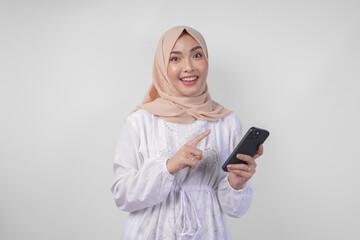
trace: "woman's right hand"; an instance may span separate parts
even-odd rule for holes
[[[174,174],[186,167],[190,167],[190,170],[194,169],[199,162],[203,159],[203,152],[195,147],[199,142],[210,134],[211,130],[210,129],[198,136],[193,139],[180,148],[177,152],[172,158],[168,159],[166,164],[167,166],[168,171],[172,174]]]

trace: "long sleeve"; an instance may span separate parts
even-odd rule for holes
[[[223,210],[226,214],[232,217],[240,217],[246,213],[250,206],[252,200],[253,192],[250,182],[247,182],[242,189],[238,190],[233,189],[230,184],[228,180],[228,173],[222,171],[220,175],[217,192],[218,199]],[[225,162],[227,158],[239,142],[240,142],[242,134],[242,127],[241,122],[234,114],[233,117],[226,122],[227,130],[226,128],[227,133],[222,144],[223,148],[220,155],[222,159],[222,162]]]
[[[218,197],[222,208],[225,213],[230,216],[238,218],[245,214],[249,208],[252,200],[253,192],[251,185],[248,181],[241,190],[237,190],[233,189],[230,185],[226,175],[220,182],[218,188]]]
[[[130,212],[156,205],[164,200],[169,194],[173,182],[174,176],[169,173],[166,167],[166,159],[159,158],[155,159],[147,159],[140,151],[140,147],[146,144],[146,139],[143,139],[146,133],[139,133],[139,126],[137,126],[128,118],[123,129],[117,148],[114,161],[114,168],[115,180],[111,188],[117,207],[122,210]]]

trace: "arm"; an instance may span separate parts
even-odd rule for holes
[[[219,169],[221,172],[219,176],[219,181],[217,193],[220,204],[224,212],[228,215],[232,217],[240,217],[246,213],[250,206],[252,200],[253,192],[251,184],[247,182],[238,190],[232,187],[229,181],[229,173],[223,172],[222,169]],[[240,121],[237,117],[233,116],[232,118],[227,120],[225,124],[224,135],[224,139],[221,145],[222,147],[220,156],[221,158],[221,165],[225,162],[227,158],[239,142],[240,142],[242,134],[242,126]]]
[[[116,204],[119,209],[130,212],[153,206],[163,201],[168,196],[173,182],[174,176],[169,173],[166,167],[166,159],[159,158],[155,159],[145,159],[140,152],[140,148],[141,144],[146,144],[146,142],[142,142],[139,132],[133,122],[128,119],[123,129],[117,148],[114,161],[114,168],[115,180],[111,189],[113,193]]]

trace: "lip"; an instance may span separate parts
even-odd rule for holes
[[[191,86],[195,84],[196,84],[196,83],[198,80],[198,78],[192,81],[182,81],[180,82],[186,86]]]
[[[195,84],[196,84],[197,80],[198,82],[199,77],[196,75],[188,75],[190,76],[185,76],[180,78],[182,84],[186,86],[191,86]],[[191,81],[186,81],[181,79],[190,78],[194,78],[195,76],[195,79]]]

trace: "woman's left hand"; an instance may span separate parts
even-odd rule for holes
[[[255,160],[263,154],[263,147],[264,146],[260,145],[256,154],[252,157],[248,155],[240,154],[239,153],[236,157],[241,160],[245,161],[248,165],[242,164],[232,164],[227,166],[229,172],[228,176],[228,180],[230,184],[234,189],[238,190],[242,189],[245,184],[254,174],[255,173],[257,164],[256,164]]]

